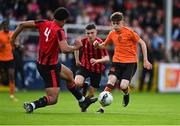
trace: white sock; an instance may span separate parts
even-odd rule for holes
[[[85,99],[85,97],[83,95],[82,97],[79,101],[79,102],[83,102]]]
[[[106,108],[102,106],[99,108],[104,110]]]
[[[29,103],[32,105],[33,109],[35,109],[35,104],[33,103]]]

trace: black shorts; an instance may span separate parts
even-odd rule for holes
[[[60,76],[61,68],[61,64],[53,65],[45,65],[37,64],[37,67],[38,71],[43,79],[45,83],[45,88],[56,87],[60,87]]]
[[[99,73],[92,72],[82,67],[76,72],[76,75],[82,75],[85,79],[89,77],[90,77],[90,85],[95,88],[99,88],[100,83],[101,79],[101,74]]]
[[[14,60],[11,60],[7,61],[0,61],[0,67],[1,69],[5,69],[6,70],[11,68],[14,69],[15,67]]]
[[[117,63],[113,62],[110,69],[109,74],[109,75],[111,74],[115,75],[118,79],[120,82],[123,78],[124,79],[131,81],[131,80],[135,73],[137,68],[137,63]]]

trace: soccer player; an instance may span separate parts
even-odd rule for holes
[[[46,93],[47,95],[40,98],[40,99],[30,103],[24,103],[24,107],[27,113],[31,113],[35,109],[47,106],[48,105],[52,105],[57,103],[60,84],[60,79],[62,78],[66,80],[67,82],[67,86],[70,91],[75,97],[79,102],[79,106],[83,109],[85,110],[89,105],[97,101],[97,98],[89,99],[91,98],[85,98],[78,90],[74,82],[73,75],[72,71],[64,65],[58,63],[58,53],[61,52],[72,52],[78,49],[82,46],[80,41],[77,39],[75,43],[75,46],[71,46],[67,43],[63,27],[68,18],[70,14],[68,10],[62,7],[60,7],[54,11],[54,20],[52,21],[45,20],[39,21],[27,21],[18,25],[11,39],[12,43],[14,43],[14,41],[19,34],[23,29],[30,28],[35,28],[39,30],[39,56],[37,60],[37,68],[40,74],[44,80],[45,84]]]
[[[10,37],[12,36],[13,32],[11,31],[9,31],[9,20],[8,19],[4,20],[1,24],[1,26],[3,30],[1,31],[0,32],[0,69],[5,69],[6,72],[7,70],[9,82],[10,91],[9,89],[10,95],[10,99],[14,100],[12,101],[17,101],[17,99],[14,94],[15,94],[15,75],[14,71],[15,73],[14,64],[14,60],[12,48],[10,41]]]
[[[85,82],[84,84],[85,79],[89,77],[90,79],[90,85],[89,92],[87,97],[93,97],[96,90],[97,88],[98,90],[101,79],[101,74],[104,72],[105,68],[104,63],[109,61],[109,57],[108,53],[106,49],[95,49],[93,45],[93,43],[96,39],[98,43],[102,43],[103,41],[95,35],[97,35],[97,32],[95,24],[88,24],[85,28],[85,33],[86,37],[82,39],[81,40],[83,46],[80,48],[81,52],[81,56],[79,59],[79,50],[75,51],[75,55],[76,65],[79,65],[80,67],[80,68],[77,72],[75,78],[75,82],[78,86],[83,88],[83,95],[86,95],[86,93],[88,85]]]
[[[120,82],[120,87],[124,93],[123,100],[123,106],[125,107],[128,105],[129,101],[129,86],[131,79],[135,73],[136,72],[138,59],[137,54],[137,43],[141,44],[143,56],[144,65],[143,63],[144,68],[150,69],[152,68],[152,64],[148,61],[147,54],[147,50],[145,42],[139,37],[139,35],[129,28],[125,27],[124,25],[123,18],[123,14],[119,12],[116,12],[111,15],[110,19],[113,30],[109,33],[106,39],[103,43],[99,44],[96,40],[93,44],[96,48],[102,49],[106,48],[108,44],[113,43],[114,45],[114,53],[112,62],[112,66],[111,66],[106,87],[105,87],[104,91],[107,91],[112,92],[113,89],[116,81],[119,80]],[[103,113],[104,111],[104,107],[102,106],[98,111],[98,112]]]

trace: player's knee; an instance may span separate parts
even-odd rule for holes
[[[82,87],[83,85],[83,83],[79,82],[81,81],[75,80],[75,84],[79,87]]]
[[[81,83],[76,83],[75,81],[75,83],[78,87],[82,87],[84,85]]]
[[[120,87],[122,89],[127,89],[129,85],[129,81],[127,80],[128,81],[125,80],[121,82]]]

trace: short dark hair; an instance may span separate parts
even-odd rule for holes
[[[112,14],[110,18],[111,21],[119,21],[123,20],[123,14],[119,12],[116,12]]]
[[[68,19],[70,15],[70,13],[67,9],[63,7],[61,7],[57,8],[54,12],[54,17],[55,19],[60,21]]]
[[[96,25],[93,23],[86,25],[85,29],[87,30],[96,29]]]
[[[8,25],[9,25],[9,19],[5,19],[1,22],[1,26]]]

